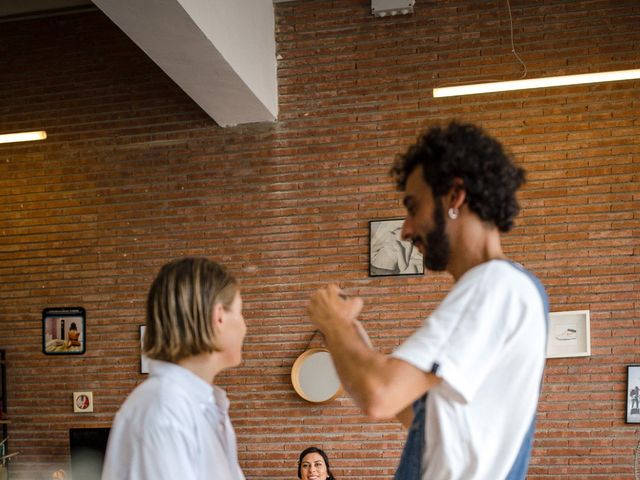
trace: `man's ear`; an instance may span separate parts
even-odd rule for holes
[[[453,178],[453,183],[448,195],[449,203],[449,208],[453,208],[460,209],[464,203],[466,199],[466,191],[464,185],[464,181],[458,177]]]

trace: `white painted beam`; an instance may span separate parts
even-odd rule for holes
[[[221,126],[276,120],[278,111],[277,92],[277,67],[276,63],[273,3],[268,0],[93,0],[96,5],[115,23],[205,111]]]

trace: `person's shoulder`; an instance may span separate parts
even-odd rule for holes
[[[490,287],[497,281],[511,275],[512,271],[512,267],[505,261],[492,260],[475,266],[464,273],[456,283],[456,287],[461,288],[467,288],[472,287],[476,288],[483,287]]]
[[[174,385],[167,385],[161,378],[151,377],[138,386],[130,395],[120,409],[119,416],[124,417],[123,421],[130,421],[149,426],[165,422],[186,421],[190,417],[193,406],[188,394]]]
[[[486,279],[490,278],[494,281],[499,282],[508,282],[529,279],[533,278],[533,274],[519,264],[509,260],[497,259],[484,263],[478,267],[478,273]]]
[[[486,266],[486,271],[481,281],[482,287],[485,294],[489,294],[494,300],[497,298],[520,298],[524,304],[530,304],[540,298],[542,298],[543,306],[548,302],[545,289],[541,281],[530,271],[518,263],[506,260],[495,260],[490,262]]]
[[[475,267],[469,271],[459,280],[460,288],[471,289],[479,295],[484,296],[489,294],[494,295],[502,293],[506,295],[516,291],[526,292],[527,295],[538,290],[536,284],[537,280],[534,275],[518,264],[507,260],[491,260]]]

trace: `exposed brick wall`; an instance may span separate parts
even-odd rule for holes
[[[225,262],[241,279],[249,332],[242,366],[220,376],[219,383],[229,390],[242,464],[248,479],[294,479],[298,452],[313,443],[328,450],[338,479],[391,478],[405,434],[395,422],[368,422],[346,396],[320,406],[298,399],[290,384],[290,366],[307,345],[313,331],[304,312],[310,291],[331,280],[366,299],[363,321],[377,347],[390,352],[437,305],[451,285],[446,274],[412,278],[367,277],[368,220],[404,215],[387,173],[392,160],[428,124],[453,117],[478,122],[502,139],[528,171],[517,228],[503,238],[508,254],[538,274],[548,288],[553,310],[591,309],[592,356],[548,360],[530,478],[632,478],[638,427],[625,424],[626,364],[639,363],[640,81],[433,100],[433,86],[520,77],[521,68],[510,52],[508,12],[503,2],[417,0],[413,16],[378,19],[371,16],[369,0],[306,1],[276,5],[280,101],[279,122],[220,129],[112,24],[99,12],[0,24],[0,132],[45,128],[50,136],[46,142],[0,146],[0,347],[7,350],[11,450],[22,452],[12,464],[13,479],[46,479],[55,468],[68,468],[68,428],[108,425],[124,397],[145,377],[139,373],[138,325],[143,321],[145,292],[158,267],[170,258],[187,254],[207,255]],[[512,1],[515,44],[532,77],[638,67],[640,55],[640,5],[635,1]],[[77,305],[87,308],[87,354],[80,356],[46,356],[41,353],[41,310],[46,307]],[[95,413],[72,414],[72,391],[93,390]]]

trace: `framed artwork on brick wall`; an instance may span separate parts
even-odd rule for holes
[[[389,219],[369,221],[369,275],[373,277],[378,276],[423,275],[424,269],[423,256],[411,242],[401,240],[402,219]]]
[[[549,315],[549,330],[547,333],[547,358],[588,357],[591,353],[591,335],[589,310],[576,310],[565,312],[551,312]]]
[[[626,407],[626,423],[640,423],[640,365],[629,365],[627,368],[627,384]]]
[[[549,315],[549,320],[547,344],[547,358],[581,357],[590,355],[590,314],[589,310],[581,310],[577,311],[551,312]]]
[[[84,354],[86,347],[86,313],[84,308],[80,307],[63,307],[59,308],[44,308],[42,315],[42,343],[43,353],[50,355],[61,355]]]

